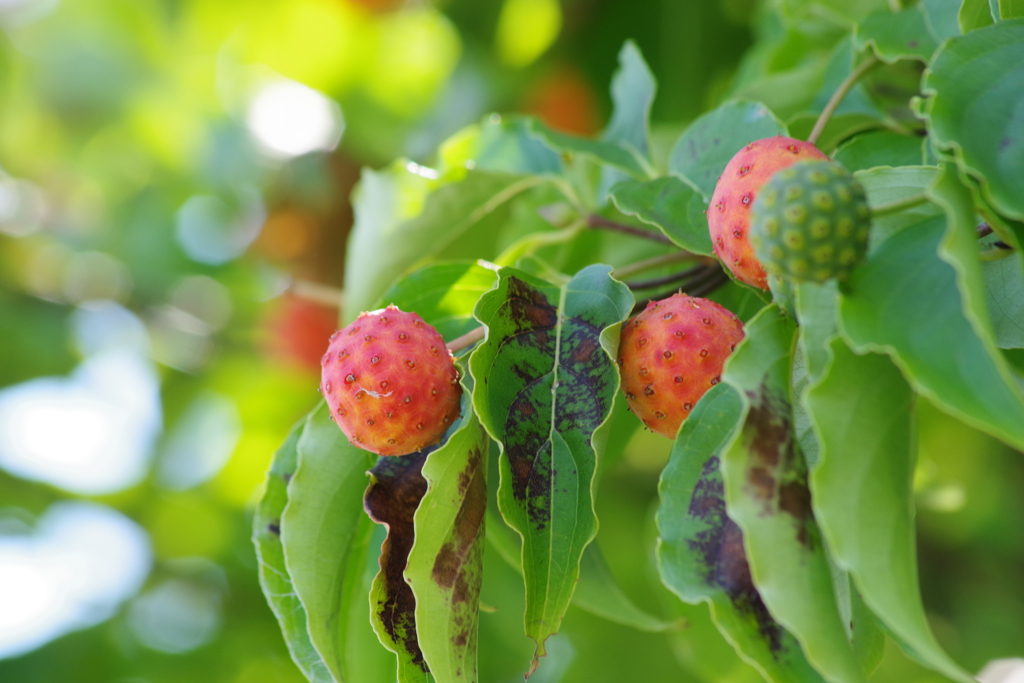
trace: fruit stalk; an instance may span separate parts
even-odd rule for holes
[[[861,77],[881,62],[876,56],[872,55],[849,74],[839,86],[819,116],[807,140],[810,144],[816,144],[835,111],[846,95],[853,87]]]

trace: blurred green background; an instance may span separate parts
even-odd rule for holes
[[[297,282],[339,287],[352,210],[348,198],[363,166],[380,167],[401,155],[428,166],[441,141],[490,112],[530,112],[557,129],[585,135],[599,132],[609,116],[608,86],[623,40],[635,39],[659,81],[654,139],[663,156],[690,119],[734,92],[736,71],[755,37],[765,33],[764,7],[751,0],[260,0],[0,0],[0,680],[4,683],[300,682],[257,584],[249,521],[269,459],[289,429],[317,400],[318,360],[338,313],[289,293]],[[921,460],[917,474],[922,588],[937,636],[959,662],[975,672],[988,660],[1024,652],[1024,458],[924,404],[920,415]],[[660,586],[653,566],[655,486],[670,443],[641,432],[605,468],[599,494],[600,543],[626,594],[653,613],[686,617],[688,627],[662,635],[631,631],[573,608],[536,681],[758,681],[714,631],[703,607],[685,607]],[[519,681],[533,649],[521,630],[522,580],[497,557],[488,557],[483,602],[498,609],[481,617],[481,680]],[[937,681],[890,646],[875,681]],[[745,66],[798,74],[824,70],[828,48],[806,61]]]

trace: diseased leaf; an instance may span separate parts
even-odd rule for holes
[[[411,588],[403,576],[415,538],[414,527],[414,514],[428,486],[421,471],[429,449],[403,456],[380,457],[370,472],[371,482],[364,495],[364,507],[370,518],[387,529],[387,535],[382,545],[379,560],[380,570],[373,582],[370,594],[371,621],[382,644],[397,655],[397,676],[399,683],[429,682],[433,680],[419,644],[416,625],[416,600]]]
[[[948,677],[962,682],[972,680],[944,653],[931,634],[920,596],[917,570],[912,489],[916,442],[913,426],[914,394],[901,373],[888,356],[876,354],[855,355],[840,338],[831,342],[832,363],[823,379],[805,393],[804,402],[812,416],[820,447],[820,460],[812,476],[815,511],[837,563],[852,575],[866,603],[912,656]]]
[[[306,611],[295,591],[285,563],[281,535],[281,515],[288,501],[287,484],[294,474],[298,463],[297,445],[305,424],[305,417],[293,429],[274,457],[267,476],[265,491],[256,509],[253,522],[253,537],[259,566],[258,570],[261,587],[280,626],[292,658],[310,683],[335,683],[335,679],[310,639]]]
[[[648,224],[656,226],[678,246],[694,253],[708,255],[712,254],[712,246],[706,217],[703,212],[705,206],[703,197],[691,187],[675,177],[667,176],[651,181],[642,182],[631,180],[621,181],[611,188],[611,197],[617,208],[625,214],[634,216]]]
[[[929,124],[929,132],[936,147],[953,151],[959,161],[970,174],[979,180],[983,195],[998,211],[1018,220],[1024,219],[1024,80],[1024,19],[1008,19],[949,40],[932,61],[923,81],[923,91],[929,95],[924,112]]]
[[[820,532],[813,515],[807,480],[807,465],[797,445],[790,394],[792,351],[796,327],[793,321],[781,315],[777,306],[769,306],[745,326],[745,337],[728,361],[721,379],[738,391],[743,402],[740,428],[721,458],[728,514],[744,533],[744,541],[754,582],[773,617],[797,638],[809,660],[826,680],[838,682],[861,682],[866,679],[851,646],[850,635],[838,611],[832,581],[832,575]]]
[[[787,134],[786,127],[761,103],[744,101],[730,101],[696,119],[683,134],[675,145],[669,164],[670,172],[687,180],[708,200],[713,193],[718,179],[728,162],[743,146],[762,138]]]
[[[446,183],[436,179],[413,164],[397,162],[382,172],[364,168],[360,183],[353,196],[355,219],[346,254],[344,319],[349,321],[373,305],[392,282],[417,263],[439,252],[452,242],[465,235],[470,228],[520,193],[549,181],[543,176],[523,176],[469,170],[459,182]]]
[[[374,525],[363,512],[361,500],[366,484],[365,472],[375,460],[372,454],[351,445],[338,427],[331,421],[326,403],[321,403],[308,418],[297,444],[298,467],[288,484],[288,503],[281,517],[281,536],[286,566],[307,615],[310,639],[338,683],[393,682],[393,666],[369,624],[369,609],[366,597],[371,585],[365,568],[373,559],[369,552]]]
[[[499,286],[482,297],[474,314],[487,328],[487,338],[471,356],[470,366],[475,382],[474,405],[489,434],[503,446],[498,506],[507,522],[523,536],[522,563],[526,585],[526,632],[537,644],[536,657],[544,655],[544,640],[557,631],[573,593],[582,552],[597,532],[592,496],[595,461],[606,439],[606,424],[619,383],[614,361],[620,324],[629,313],[634,300],[625,286],[609,278],[609,266],[591,266],[581,271],[568,283],[560,288],[510,268],[501,269]]]
[[[977,256],[962,253],[974,249],[973,226],[959,218],[952,222],[946,239],[947,222],[944,216],[936,216],[913,223],[882,242],[852,274],[840,300],[840,316],[843,335],[857,352],[882,351],[890,354],[914,387],[942,409],[1017,448],[1024,448],[1024,398],[1006,363],[987,336],[984,320],[980,320],[977,285],[965,284],[969,293],[966,303],[959,290],[957,270],[937,256],[940,251],[961,268],[970,268],[970,259]],[[948,180],[937,182],[936,198],[949,190]],[[974,276],[964,271],[966,279],[973,280]]]
[[[822,680],[807,662],[797,640],[773,619],[752,581],[741,530],[727,515],[720,461],[722,451],[738,428],[744,405],[736,391],[728,384],[718,384],[706,393],[683,424],[660,480],[659,492],[657,561],[663,583],[688,604],[708,602],[716,625],[742,658],[759,670],[766,679],[774,683],[791,683]]]
[[[462,681],[477,682],[477,645],[479,601],[484,543],[484,520],[487,504],[487,452],[489,441],[467,399],[467,415],[441,448],[431,451],[421,469],[427,488],[414,515],[415,541],[408,557],[405,579],[415,595],[415,622],[426,625],[418,630],[418,643],[435,680],[439,683]]]

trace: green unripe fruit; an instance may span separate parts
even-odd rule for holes
[[[844,278],[866,255],[870,225],[870,215],[863,188],[841,164],[828,160],[806,160],[794,164],[775,173],[762,188],[752,207],[750,241],[756,256],[770,274],[799,281],[823,282],[831,278]]]

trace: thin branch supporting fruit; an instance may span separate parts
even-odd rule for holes
[[[455,353],[483,339],[486,329],[482,326],[476,328],[465,334],[447,343],[446,346],[451,353]]]
[[[587,226],[591,228],[611,230],[665,244],[674,244],[671,240],[663,234],[627,225],[606,219],[597,215],[590,215],[587,219]]]
[[[872,55],[851,72],[837,89],[821,113],[807,140],[812,144],[816,144],[835,111],[846,95],[858,81],[862,77],[881,62],[876,56]]]
[[[618,268],[611,275],[620,280],[642,272],[664,266],[687,261],[699,260],[706,258],[690,252],[680,251],[657,256]]]
[[[674,283],[680,283],[686,280],[691,279],[707,270],[707,265],[701,264],[690,268],[664,276],[647,280],[626,282],[625,283],[632,291],[655,288]]]
[[[729,277],[718,263],[714,262],[701,266],[701,272],[682,285],[678,285],[666,291],[662,291],[638,300],[633,309],[634,314],[644,309],[648,301],[663,299],[677,293],[681,292],[691,296],[706,296],[729,281]]]

